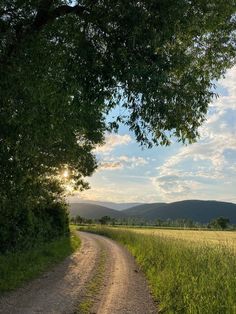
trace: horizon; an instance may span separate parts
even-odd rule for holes
[[[236,202],[231,202],[222,200],[208,199],[205,200],[201,199],[184,199],[176,201],[166,202],[162,202],[158,201],[147,203],[149,202],[115,202],[104,200],[98,200],[80,199],[76,199],[74,200],[68,200],[69,205],[70,204],[81,203],[86,203],[90,204],[95,203],[108,203],[116,205],[122,205],[126,204],[128,205],[133,204],[142,205],[150,204],[163,203],[168,204],[180,202],[192,201],[196,201],[213,202],[218,202],[227,203],[231,203],[236,205]],[[133,205],[135,206],[137,205]]]

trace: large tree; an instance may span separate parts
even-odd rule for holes
[[[0,112],[1,129],[0,134],[0,207],[5,209],[16,201],[18,207],[25,208],[26,204],[47,204],[49,199],[59,199],[62,190],[56,188],[60,171],[69,169],[73,182],[80,188],[86,187],[83,177],[91,175],[96,167],[96,161],[91,150],[98,144],[103,142],[105,130],[117,127],[119,123],[124,123],[133,131],[138,142],[149,147],[155,144],[168,145],[172,137],[183,142],[194,142],[198,135],[198,128],[204,121],[208,105],[213,96],[213,84],[235,60],[235,24],[236,0],[144,0],[138,1],[116,0],[84,0],[79,2],[55,0],[1,0],[0,5],[0,90],[1,97]],[[120,107],[120,114],[107,124],[105,117],[116,106]]]

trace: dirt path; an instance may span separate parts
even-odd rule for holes
[[[0,314],[47,314],[52,313],[56,314],[63,313],[68,314],[79,313],[79,303],[83,302],[86,292],[86,287],[96,274],[98,262],[102,253],[100,253],[105,251],[106,260],[105,261],[104,279],[99,292],[94,296],[93,305],[90,312],[98,314],[115,314],[138,313],[142,314],[157,313],[156,308],[151,297],[144,277],[139,271],[132,256],[123,248],[115,242],[104,237],[83,232],[80,236],[82,240],[82,246],[80,250],[51,271],[14,292],[0,298]]]

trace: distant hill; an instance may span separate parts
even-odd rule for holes
[[[73,216],[79,215],[88,219],[99,219],[103,216],[109,216],[112,218],[127,218],[129,217],[142,218],[148,221],[153,221],[157,219],[161,219],[165,220],[169,219],[173,220],[180,219],[190,219],[196,222],[207,223],[213,219],[221,216],[229,218],[231,223],[236,224],[236,204],[226,202],[193,200],[187,200],[171,203],[160,203],[144,204],[132,207],[121,211],[102,206],[96,204],[82,203],[70,203],[70,215]]]
[[[168,203],[151,203],[149,204],[143,204],[129,208],[126,209],[121,212],[125,213],[127,215],[131,216],[144,218],[145,214],[154,209],[155,210],[159,207],[164,206]]]
[[[69,208],[70,214],[73,218],[77,215],[79,215],[84,218],[91,219],[99,219],[104,216],[109,216],[112,218],[122,218],[126,217],[125,213],[106,207],[97,205],[96,204],[80,203],[71,203]]]
[[[221,216],[229,218],[231,223],[236,223],[236,204],[226,202],[212,201],[190,200],[185,200],[187,201],[182,201],[165,204],[161,206],[160,203],[149,204],[138,206],[133,208],[134,213],[136,212],[135,216],[144,218],[151,221],[159,218],[164,220],[169,219],[173,220],[180,219],[190,219],[197,222],[206,223],[213,219]],[[128,214],[132,213],[132,208],[128,210],[125,210],[124,213]]]
[[[139,205],[143,204],[141,203],[136,203],[138,202],[132,203],[116,203],[114,202],[98,201],[89,200],[79,199],[77,197],[68,197],[68,202],[72,204],[73,203],[86,203],[98,205],[112,209],[118,210],[122,210],[126,209]]]

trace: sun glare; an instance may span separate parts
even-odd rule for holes
[[[63,175],[64,178],[68,178],[69,176],[69,171],[68,170],[64,170]]]

